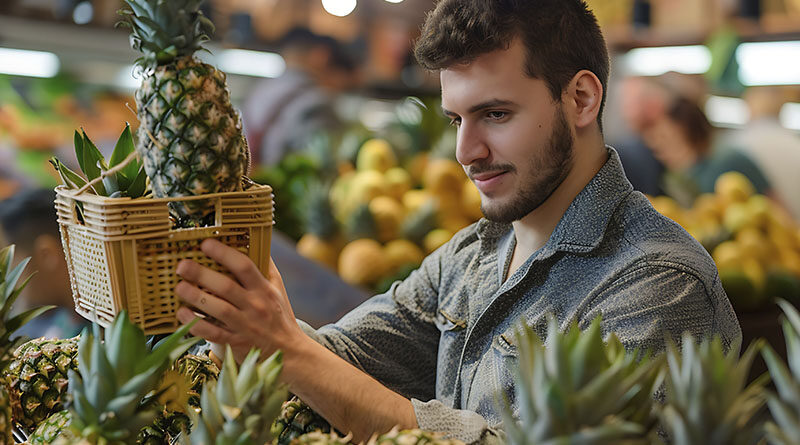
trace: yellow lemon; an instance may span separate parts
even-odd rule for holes
[[[393,198],[386,196],[380,196],[373,199],[369,202],[369,209],[373,216],[377,227],[378,237],[380,241],[385,242],[398,238],[400,228],[405,216],[405,209],[400,203]]]
[[[368,286],[373,284],[386,275],[390,269],[388,261],[384,254],[382,246],[376,241],[371,239],[358,239],[347,244],[342,250],[339,256],[338,263],[338,271],[341,278],[347,283],[362,286]]]
[[[393,150],[389,142],[383,139],[373,138],[364,142],[359,150],[356,161],[356,166],[357,170],[362,171],[373,170],[382,173],[397,165],[397,159]]]
[[[404,239],[397,239],[387,243],[384,248],[384,254],[389,262],[392,269],[396,270],[401,267],[410,264],[420,265],[425,255],[421,248],[411,241]]]
[[[386,171],[385,175],[384,175],[386,183],[387,193],[399,201],[402,200],[404,194],[412,188],[412,180],[410,174],[404,169],[397,166]]]
[[[451,231],[443,228],[439,228],[433,230],[426,235],[423,240],[423,245],[427,254],[431,253],[443,245],[453,237],[454,233]]]
[[[737,202],[745,202],[756,192],[750,180],[746,176],[739,172],[731,171],[723,174],[718,177],[715,183],[715,193],[719,196],[726,202],[730,203]]]

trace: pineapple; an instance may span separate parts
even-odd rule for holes
[[[277,441],[277,445],[289,445],[295,438],[313,432],[325,433],[326,434],[331,432],[331,427],[328,422],[297,397],[295,396],[283,403],[280,415],[276,420],[272,426],[272,433]]]
[[[280,412],[282,403],[289,395],[285,387],[277,381],[282,368],[282,357],[280,350],[259,364],[260,351],[254,350],[250,351],[238,370],[231,350],[228,345],[223,366],[216,385],[208,384],[204,387],[201,397],[201,413],[189,412],[195,427],[188,439],[191,444],[219,444],[262,445],[272,440],[270,427]]]
[[[12,269],[12,264],[14,256],[14,246],[12,245],[0,250],[0,445],[13,444],[11,431],[12,427],[12,401],[8,386],[12,382],[7,370],[13,349],[19,344],[19,339],[11,339],[11,335],[24,324],[44,312],[52,308],[51,306],[34,309],[13,317],[9,317],[12,306],[32,276],[28,276],[19,286],[17,283],[29,261],[27,258]]]
[[[20,346],[14,354],[14,360],[9,367],[9,386],[15,423],[28,434],[41,422],[54,413],[63,409],[63,399],[67,391],[69,370],[78,369],[77,359],[78,337],[67,339],[51,339],[41,338],[32,340]]]
[[[143,332],[129,320],[126,312],[122,311],[105,332],[105,342],[101,341],[100,327],[95,324],[93,334],[83,330],[78,349],[78,371],[69,370],[69,393],[72,401],[66,422],[61,418],[67,415],[62,412],[50,417],[46,422],[48,426],[39,430],[31,438],[31,442],[36,443],[131,445],[136,443],[138,432],[145,426],[152,423],[157,415],[156,406],[167,404],[159,398],[164,392],[157,391],[159,380],[168,366],[195,343],[196,339],[183,339],[192,324],[184,326],[149,350]]]
[[[182,431],[190,429],[191,423],[186,409],[200,410],[200,394],[205,383],[216,383],[220,369],[215,364],[209,357],[187,354],[177,360],[162,378],[160,387],[167,391],[161,398],[166,398],[164,407],[159,413],[153,424],[147,426],[139,432],[137,443],[143,445],[158,445],[171,443]]]
[[[764,343],[763,339],[752,342],[740,358],[735,352],[726,354],[718,336],[710,340],[706,339],[699,346],[691,335],[687,333],[683,335],[681,351],[674,344],[670,344],[666,354],[668,365],[666,401],[659,414],[662,426],[675,445],[734,445],[758,443],[763,434],[758,415],[765,403],[764,385],[770,378],[766,373],[747,385],[747,379],[753,359]]]
[[[325,432],[316,430],[306,433],[292,439],[290,443],[292,445],[351,445],[351,436],[341,436],[334,432]]]
[[[135,94],[140,125],[137,149],[141,157],[155,197],[180,197],[241,190],[243,177],[249,166],[249,151],[243,135],[240,116],[232,107],[224,73],[194,57],[194,53],[203,49],[202,44],[215,27],[200,9],[203,0],[125,0],[130,9],[120,12],[126,17],[122,23],[131,28],[132,47],[144,54],[137,62],[144,77],[142,85]],[[171,203],[171,210],[181,226],[206,225],[213,218],[214,208],[206,199]]]
[[[519,409],[519,421],[515,420],[510,408],[503,411],[509,445],[554,443],[615,444],[649,444],[655,433],[656,418],[653,412],[653,397],[662,373],[663,358],[653,358],[638,351],[627,352],[613,333],[605,345],[603,341],[600,316],[582,333],[574,322],[566,333],[560,332],[558,322],[553,318],[549,318],[547,346],[527,324],[522,326],[517,336],[519,352],[519,366],[516,372],[515,396]]]
[[[423,445],[427,444],[434,445],[462,445],[464,444],[461,440],[443,438],[442,434],[416,429],[400,430],[394,427],[392,430],[375,438],[370,439],[367,445]]]
[[[765,427],[769,443],[777,445],[800,445],[800,313],[789,303],[783,300],[779,300],[779,304],[784,312],[783,330],[786,341],[787,352],[789,367],[781,360],[773,349],[768,345],[762,350],[762,354],[768,366],[778,392],[777,394],[767,393],[767,404],[775,422],[768,422]]]

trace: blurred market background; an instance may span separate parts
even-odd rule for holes
[[[455,132],[440,112],[438,77],[425,72],[413,61],[412,45],[432,0],[208,0],[204,12],[218,26],[203,56],[227,73],[232,97],[241,114],[254,161],[250,177],[275,189],[276,221],[272,252],[286,282],[297,316],[317,326],[335,320],[373,293],[387,290],[457,231],[480,218],[480,197],[454,159]],[[715,257],[723,283],[741,318],[746,336],[778,334],[776,296],[800,304],[800,19],[800,0],[589,0],[605,32],[613,63],[604,128],[607,142],[618,149],[633,186],[648,195],[659,210],[685,227]],[[48,162],[53,155],[74,166],[73,132],[81,127],[107,156],[126,123],[137,126],[133,93],[139,84],[127,30],[115,27],[122,2],[115,0],[1,0],[0,5],[0,213],[3,243],[14,243],[34,260],[31,268],[39,270],[25,299],[28,305],[57,303],[66,309],[34,327],[27,335],[71,335],[81,321],[70,315],[71,298],[52,207],[52,190],[60,181]]]

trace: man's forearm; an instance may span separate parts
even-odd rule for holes
[[[307,337],[292,351],[288,351],[285,355],[283,378],[289,385],[289,390],[298,396],[313,409],[327,419],[334,427],[343,432],[352,432],[354,442],[366,441],[373,433],[385,432],[396,426],[403,428],[413,428],[418,425],[411,401],[389,389],[373,378],[344,360],[323,346]]]

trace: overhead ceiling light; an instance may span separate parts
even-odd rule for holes
[[[45,78],[50,78],[55,76],[58,72],[60,68],[60,60],[55,54],[48,52],[4,48],[0,48],[0,73],[14,75]]]
[[[286,68],[285,60],[278,53],[265,52],[237,49],[228,49],[220,52],[216,59],[221,70],[229,73],[249,76],[273,78],[282,75]]]
[[[335,16],[342,17],[349,15],[356,8],[357,4],[357,0],[321,0],[323,8],[329,13]]]
[[[782,108],[779,116],[781,124],[788,129],[800,131],[800,103],[785,103]]]
[[[630,50],[622,59],[626,70],[630,75],[655,76],[671,71],[687,74],[702,74],[708,71],[711,65],[711,54],[707,47],[700,45],[693,45],[689,46],[679,46],[638,48]]]
[[[73,20],[75,24],[82,25],[87,24],[91,22],[93,18],[94,14],[94,9],[92,3],[89,1],[83,1],[78,4],[73,11]]]
[[[402,0],[385,0],[386,2],[393,3],[400,3],[404,1]]]
[[[749,121],[750,113],[745,101],[739,98],[716,96],[710,96],[705,104],[705,111],[706,115],[711,122],[717,125],[724,126],[740,126],[745,125]]]
[[[800,41],[786,41],[784,42],[755,42],[743,43],[737,48],[736,56],[739,67],[739,77],[742,83],[747,86],[762,85],[785,85],[800,84]]]

